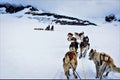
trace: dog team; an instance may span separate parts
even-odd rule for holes
[[[70,42],[69,49],[69,50],[65,55],[63,59],[63,67],[65,75],[67,78],[67,80],[69,80],[69,78],[70,74],[69,69],[72,69],[74,77],[77,78],[78,78],[78,76],[76,72],[76,69],[78,64],[77,60],[77,56],[79,55],[79,59],[86,56],[87,53],[90,48],[89,37],[87,36],[85,36],[84,32],[79,33],[75,32],[74,34],[70,33],[67,34],[67,38],[68,36],[67,40]],[[107,54],[103,52],[97,52],[96,50],[92,49],[91,49],[88,56],[89,56],[89,60],[93,60],[94,63],[96,68],[96,78],[100,78],[100,80],[102,80],[103,75],[105,77],[107,77],[110,71],[114,71],[120,73],[120,68],[115,65],[113,59]],[[78,47],[80,50],[80,54],[78,54]],[[107,73],[104,75],[102,74]],[[80,43],[77,42],[80,41]]]

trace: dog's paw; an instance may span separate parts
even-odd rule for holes
[[[102,76],[105,78],[108,76],[104,75]]]
[[[72,76],[70,74],[67,75]]]
[[[68,76],[67,79],[68,80],[70,80]]]
[[[76,79],[79,77],[75,76]]]
[[[99,78],[99,76],[94,77],[97,78]]]
[[[79,59],[82,58],[82,54],[81,56],[80,54]]]
[[[79,60],[81,57],[82,56],[79,56]]]

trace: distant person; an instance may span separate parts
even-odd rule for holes
[[[51,31],[54,31],[54,26],[52,24],[51,29]]]
[[[50,30],[50,25],[48,25],[45,30]]]

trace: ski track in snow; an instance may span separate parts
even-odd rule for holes
[[[1,15],[0,13],[1,18],[0,27],[1,42],[0,53],[0,78],[23,78],[44,79],[66,79],[66,77],[63,70],[62,64],[62,60],[65,54],[69,49],[69,44],[70,44],[67,40],[67,33],[72,32],[72,33],[76,32],[80,32],[84,31],[86,36],[87,34],[90,39],[90,43],[91,45],[90,49],[92,48],[97,50],[98,51],[103,51],[107,53],[113,58],[116,65],[120,67],[119,59],[120,55],[120,26],[114,26],[110,24],[102,25],[101,23],[101,27],[87,26],[75,26],[59,25],[55,25],[55,31],[35,31],[34,28],[37,27],[41,27],[45,28],[48,24],[42,23],[37,22],[39,21],[29,19],[25,16],[19,19],[13,15],[8,15],[10,14]],[[93,62],[93,61],[88,60],[88,52],[86,56],[87,57],[80,59],[78,59],[78,63],[77,70],[76,70],[82,79],[95,79],[95,66]],[[120,74],[112,72],[108,75],[107,79],[120,79]],[[72,71],[70,71],[71,77],[70,75],[70,79],[74,79],[73,74],[72,76]]]

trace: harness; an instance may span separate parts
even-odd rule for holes
[[[84,42],[84,41],[80,43],[80,47],[86,47],[87,45],[91,45],[87,42]]]
[[[101,66],[103,61],[104,61],[108,63],[110,63],[110,56],[109,56],[105,54],[100,54],[100,64]]]
[[[76,42],[71,42],[70,47],[69,45],[69,49],[71,47],[75,47],[75,49],[78,49],[78,43]]]

